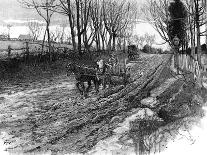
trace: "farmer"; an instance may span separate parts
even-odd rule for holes
[[[109,61],[108,62],[111,67],[111,68],[113,71],[114,73],[115,69],[115,68],[118,62],[118,58],[116,57],[114,53],[113,52],[110,56]]]

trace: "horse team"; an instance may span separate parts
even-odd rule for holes
[[[91,87],[92,83],[94,84],[96,93],[100,92],[99,91],[99,87],[102,83],[104,90],[107,86],[111,87],[112,83],[112,77],[111,79],[113,72],[113,65],[115,64],[108,63],[102,59],[100,59],[96,62],[96,66],[95,67],[91,67],[80,65],[73,63],[68,64],[66,68],[67,68],[67,73],[68,77],[72,72],[74,74],[76,81],[76,86],[78,89],[81,95],[82,95],[85,97],[87,97]],[[86,87],[84,83],[87,83],[87,87]]]

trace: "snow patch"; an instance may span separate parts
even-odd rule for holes
[[[151,110],[147,108],[143,108],[145,109],[139,109],[138,112],[125,119],[126,120],[122,123],[118,125],[120,126],[114,130],[115,133],[119,133],[120,134],[126,132],[130,130],[130,122],[131,122],[137,119],[144,119],[155,116],[155,113]]]

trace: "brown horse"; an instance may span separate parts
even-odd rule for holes
[[[99,91],[99,86],[101,82],[98,78],[96,74],[96,69],[92,68],[84,67],[77,65],[73,63],[69,64],[68,64],[66,68],[67,68],[67,75],[69,76],[71,72],[75,75],[76,83],[76,85],[82,96],[83,94],[85,98],[86,96],[87,98],[87,95],[91,87],[91,80],[94,83],[96,92],[97,94]],[[87,82],[88,86],[89,87],[85,88],[84,82]]]

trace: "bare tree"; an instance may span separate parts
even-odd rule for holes
[[[92,25],[92,23],[93,22],[89,21],[86,31],[85,30],[82,36],[82,38],[83,44],[85,49],[89,51],[95,39],[96,32],[95,31]]]
[[[151,45],[155,43],[155,35],[150,35],[149,33],[145,33],[144,38],[145,42],[150,46],[153,46]]]
[[[28,21],[28,25],[30,32],[30,36],[32,37],[33,41],[37,40],[39,38],[42,31],[42,26],[44,26],[36,21],[30,21],[29,23]]]
[[[91,1],[89,0],[75,0],[76,12],[76,26],[77,30],[78,44],[78,50],[80,53],[81,55],[81,49],[82,41],[81,37],[84,33],[86,36],[86,31],[89,19],[89,13],[91,5]]]
[[[94,0],[93,3],[93,5],[91,9],[91,18],[93,25],[93,27],[95,31],[95,40],[97,49],[100,49],[102,46],[102,50],[105,50],[107,48],[108,32],[105,25],[104,18],[106,16],[104,16],[106,12],[105,11],[104,7],[105,5],[105,1],[103,0]]]
[[[203,1],[197,0],[185,0],[185,2],[188,12],[189,15],[188,20],[189,30],[188,28],[189,38],[190,42],[191,40],[192,55],[198,62],[198,63],[201,68],[201,36],[205,36],[207,32],[207,29],[204,31],[201,30],[201,27],[207,24],[206,15],[206,1],[202,0]],[[197,51],[197,55],[195,54]],[[197,50],[196,48],[197,46]]]
[[[69,23],[70,27],[72,40],[73,48],[74,50],[78,50],[79,54],[81,55],[82,38],[83,34],[86,32],[89,21],[89,16],[91,4],[91,0],[58,0],[59,4],[57,5],[59,6],[57,10],[56,10],[57,12],[62,14],[68,16]],[[78,39],[77,46],[76,48],[76,42],[75,38],[77,34],[77,41]]]
[[[207,22],[207,20],[206,20],[204,15],[205,11],[205,3],[202,3],[205,1],[195,0],[193,2],[194,11],[192,15],[196,18],[194,18],[195,20],[196,33],[197,47],[197,59],[199,64],[201,64],[201,44],[200,37],[206,34],[206,31],[202,32],[200,27],[206,24]]]
[[[159,34],[164,41],[170,43],[168,44],[172,45],[172,40],[169,39],[169,32],[168,34],[169,26],[169,14],[168,10],[169,2],[168,0],[156,0],[158,1],[149,0],[142,8],[142,10],[145,16],[145,19],[151,23],[154,28]]]
[[[65,39],[66,36],[65,35],[66,31],[65,33],[66,30],[65,30],[67,26],[67,24],[65,23],[63,23],[59,26],[62,28],[60,38],[60,43],[63,43]]]
[[[201,31],[201,26],[205,25],[207,24],[206,15],[206,2],[202,0],[203,1],[197,0],[191,0],[190,2],[192,6],[192,11],[191,16],[195,17],[194,18],[194,24],[193,22],[195,29],[194,27],[194,31],[195,35],[194,35],[196,39],[196,43],[193,43],[197,45],[197,56],[196,58],[198,62],[198,72],[195,71],[198,83],[200,86],[202,85],[201,80],[201,76],[200,71],[202,67],[201,58],[201,44],[200,37],[206,35],[207,31]]]
[[[101,31],[103,27],[102,24],[103,26],[103,11],[100,0],[93,0],[92,2],[92,6],[90,10],[91,26],[91,28],[94,32],[94,37],[96,44],[96,49],[99,50],[101,49]],[[102,37],[102,44],[103,42],[102,46],[104,46],[104,42]]]
[[[145,40],[145,37],[141,35],[134,35],[133,38],[135,42],[138,46],[138,48],[142,48],[144,44]]]
[[[57,12],[64,15],[68,17],[69,24],[70,28],[71,38],[74,52],[75,50],[76,52],[77,47],[76,46],[76,42],[75,38],[76,34],[75,29],[75,16],[74,12],[75,8],[74,1],[68,0],[58,0],[59,2],[56,12]]]
[[[201,31],[201,26],[207,24],[206,15],[206,1],[204,0],[186,0],[184,1],[183,1],[187,10],[187,23],[186,30],[188,35],[186,41],[191,41],[192,56],[193,56],[195,60],[194,62],[197,63],[199,67],[196,69],[201,68],[201,42],[200,40],[201,36],[206,35],[207,31]],[[170,2],[166,0],[156,0],[158,1],[149,0],[148,5],[147,5],[142,9],[145,14],[147,19],[152,23],[154,27],[163,39],[167,42],[173,47],[173,45],[172,41],[169,37],[169,12],[168,7]],[[195,55],[195,50],[197,46],[197,55]],[[197,75],[198,82],[199,84],[199,75]],[[199,74],[194,71],[194,75]]]
[[[62,34],[62,29],[60,27],[56,27],[55,30],[50,32],[51,36],[50,34],[51,38],[51,41],[54,42],[59,42]]]
[[[108,45],[108,49],[116,50],[115,49],[116,39],[121,31],[124,29],[126,29],[129,24],[133,21],[134,21],[133,16],[134,18],[136,14],[134,11],[132,15],[132,11],[131,13],[133,7],[132,3],[128,2],[124,0],[120,1],[113,0],[111,1],[107,0],[103,0],[104,22],[105,27],[109,35]],[[113,46],[111,45],[112,43],[113,41]]]
[[[188,23],[189,27],[187,33],[187,38],[188,36],[187,40],[191,42],[190,43],[193,57],[195,54],[195,45],[196,47],[195,42],[195,35],[196,31],[195,33],[196,28],[195,30],[194,18],[193,14],[194,10],[193,3],[192,5],[193,1],[192,0],[188,1],[190,0],[186,0],[185,3],[187,10],[189,14],[188,19]]]
[[[7,24],[8,34],[8,39],[12,38],[10,36],[10,32],[12,25],[11,24]]]
[[[65,39],[66,41],[66,32],[67,34],[66,29],[66,23],[63,23],[61,24],[57,26],[56,26],[55,30],[54,30],[50,32],[51,36],[50,34],[51,38],[51,41],[56,42],[63,43],[64,41]]]
[[[204,17],[206,20],[207,16],[207,4],[206,0],[202,0],[204,9],[205,11]],[[206,33],[205,36],[206,34],[205,42],[207,45],[207,23],[206,21],[205,28]]]
[[[51,18],[55,11],[54,10],[56,9],[55,0],[26,0],[28,1],[24,0],[20,0],[21,3],[28,8],[33,9],[35,9],[39,15],[39,16],[43,18],[46,24],[46,27],[45,34],[47,34],[47,38],[49,49],[50,56],[50,60],[52,59],[51,54],[52,50],[51,45],[50,33],[50,29],[49,27],[51,22]],[[44,34],[43,43],[43,48],[44,46],[45,36]]]

